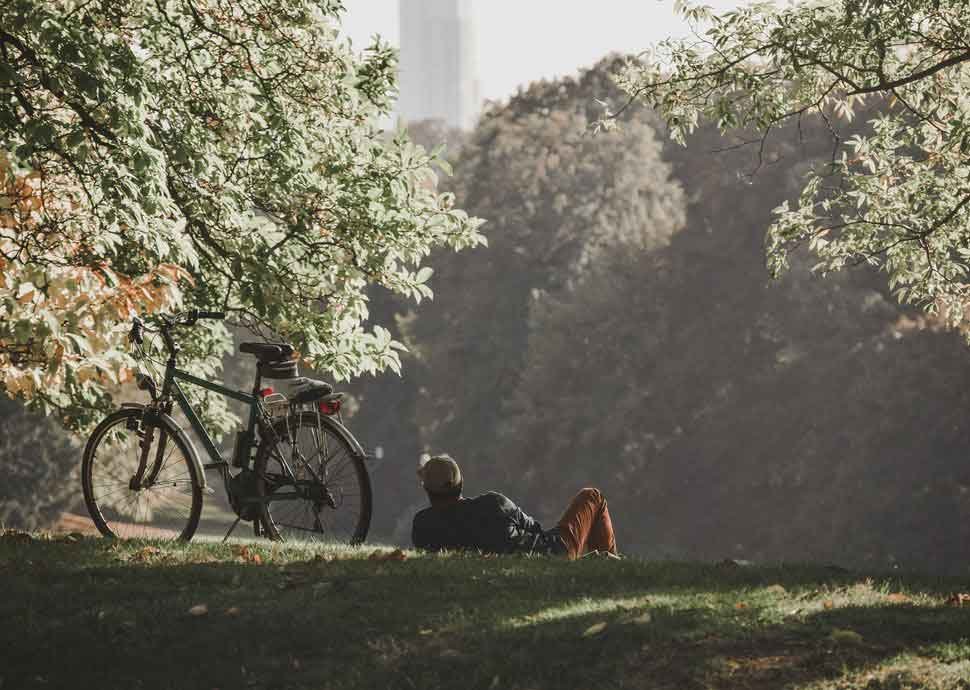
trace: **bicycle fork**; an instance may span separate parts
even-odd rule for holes
[[[168,434],[164,428],[141,424],[137,432],[140,439],[139,444],[139,463],[135,473],[129,481],[129,488],[134,492],[154,486],[164,461],[164,455],[168,440]],[[159,433],[159,442],[155,454],[155,458],[147,478],[145,478],[145,472],[148,467],[148,461],[156,429]]]

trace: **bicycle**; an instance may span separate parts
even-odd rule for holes
[[[240,344],[240,351],[257,357],[257,372],[251,394],[191,375],[176,366],[180,348],[172,332],[203,319],[222,320],[223,312],[193,311],[154,317],[154,329],[135,316],[128,337],[137,356],[158,364],[144,348],[145,332],[160,335],[168,355],[161,388],[150,374],[139,372],[135,378],[139,389],[148,392],[151,403],[127,402],[94,429],[85,447],[81,474],[85,503],[93,521],[103,536],[190,540],[198,527],[204,495],[215,493],[206,480],[206,471],[219,471],[236,518],[224,541],[241,521],[253,522],[254,534],[281,541],[303,540],[360,544],[365,540],[371,520],[371,487],[365,461],[368,456],[340,419],[341,393],[335,393],[329,384],[300,377],[292,345],[248,342]],[[248,424],[237,433],[231,459],[225,460],[182,390],[180,380],[248,405]],[[200,440],[209,462],[203,463],[193,442],[171,415],[176,404]],[[262,385],[265,379],[304,383],[295,395],[286,396]]]

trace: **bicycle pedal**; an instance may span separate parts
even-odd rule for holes
[[[214,495],[216,490],[212,487],[206,486],[203,490],[203,492],[207,495]]]

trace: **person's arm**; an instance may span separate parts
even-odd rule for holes
[[[534,534],[542,532],[542,527],[540,523],[529,515],[516,506],[521,522],[524,531],[530,533]]]
[[[502,500],[502,507],[505,512],[510,515],[512,522],[520,528],[523,533],[535,534],[541,532],[542,528],[540,523],[529,515],[513,502],[503,495],[499,494]]]

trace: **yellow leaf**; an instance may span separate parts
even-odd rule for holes
[[[596,636],[600,634],[605,630],[607,626],[607,622],[600,622],[592,625],[587,628],[582,634],[582,638],[588,638]]]

